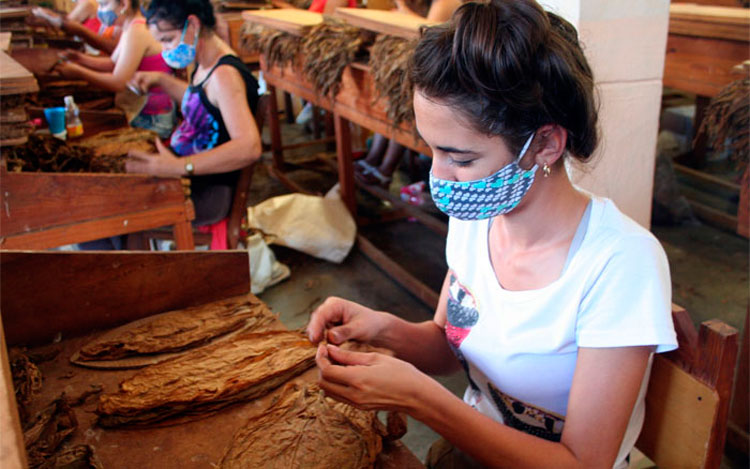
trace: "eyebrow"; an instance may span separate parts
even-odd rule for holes
[[[460,154],[477,154],[477,152],[472,150],[460,149],[458,149],[453,147],[441,146],[437,146],[436,148],[443,152],[447,153]]]
[[[460,149],[448,146],[436,146],[437,149],[441,151],[446,153],[459,154],[477,154],[477,152],[472,150]],[[414,126],[418,136],[423,140],[425,140],[417,126]]]

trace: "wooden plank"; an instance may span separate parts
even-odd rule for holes
[[[674,170],[680,173],[693,177],[707,183],[713,184],[719,186],[736,193],[740,193],[740,185],[728,180],[685,166],[678,163],[673,163]]]
[[[60,332],[65,337],[87,333],[99,329],[109,328],[156,313],[190,306],[248,293],[250,286],[248,254],[241,251],[177,252],[113,252],[109,253],[63,252],[36,252],[2,251],[0,255],[0,288],[4,293],[0,298],[0,306],[9,344],[44,343],[51,340]]]
[[[2,368],[0,375],[0,436],[0,467],[7,469],[22,469],[27,468],[26,454],[14,390],[12,377],[8,355],[7,345],[3,329],[2,319],[0,315],[0,368]]]
[[[334,111],[351,121],[365,128],[369,129],[427,156],[432,156],[431,151],[424,141],[417,136],[412,126],[403,124],[398,127],[394,127],[387,118],[386,109],[384,101],[376,96],[372,76],[366,68],[350,66],[345,69],[342,78],[341,90],[336,97]]]
[[[745,8],[738,8],[677,3],[671,3],[670,8],[669,33],[709,38],[726,39],[749,42],[750,38],[750,10]]]
[[[732,75],[732,70],[734,66],[750,58],[750,49],[747,42],[723,40],[710,38],[698,38],[684,35],[670,34],[667,40],[667,44],[663,82],[665,86],[709,97],[717,95],[722,88],[738,78]]]
[[[369,9],[349,8],[340,8],[336,9],[334,16],[339,18],[351,25],[379,33],[386,34],[409,39],[418,39],[420,27],[425,25],[429,26],[439,23],[430,21],[425,18],[393,11]]]
[[[340,195],[342,200],[351,214],[356,218],[356,202],[353,172],[353,165],[350,122],[334,112],[334,119],[336,142],[339,188]]]
[[[661,467],[690,468],[704,468],[708,455],[705,443],[715,422],[719,396],[707,386],[664,357],[655,355],[649,385],[646,397],[646,418],[636,447]]]
[[[712,225],[726,230],[732,232],[736,231],[738,226],[738,217],[716,209],[699,201],[688,199],[691,208],[696,216],[701,219]]]
[[[737,353],[737,330],[717,319],[713,319],[702,323],[699,331],[698,348],[699,352],[692,371],[693,375],[710,385],[714,389],[720,400],[717,405],[716,414],[711,430],[711,435],[708,441],[706,467],[720,467],[726,439],[728,418],[732,392]]]
[[[47,249],[69,244],[90,241],[123,234],[133,233],[165,226],[174,226],[176,231],[178,246],[179,250],[190,250],[194,249],[189,217],[195,217],[187,208],[188,201],[181,204],[176,204],[108,217],[96,218],[87,221],[41,229],[26,233],[19,233],[0,238],[0,249]]]
[[[738,367],[735,382],[728,426],[727,444],[746,454],[747,455],[750,448],[750,441],[749,437],[750,431],[750,392],[749,388],[750,384],[750,305],[748,305],[744,323],[741,345],[741,350],[738,360]]]
[[[7,52],[9,51],[10,47],[11,40],[12,34],[11,32],[0,32],[0,50]]]
[[[0,8],[0,20],[7,20],[17,18],[25,18],[30,15],[31,7],[13,7],[9,8]]]
[[[258,24],[299,36],[304,35],[313,26],[317,25],[323,21],[323,15],[319,13],[298,9],[276,9],[272,10],[252,11],[243,11],[242,16],[245,21]]]
[[[3,189],[0,193],[0,236],[26,233],[41,229],[87,221],[98,218],[141,212],[155,207],[182,206],[186,197],[180,178],[159,178],[145,175],[125,174],[83,174],[41,173],[2,173]]]
[[[9,55],[3,51],[0,51],[0,95],[4,96],[8,95],[29,93],[38,92],[39,88],[36,80],[31,72],[26,69]]]

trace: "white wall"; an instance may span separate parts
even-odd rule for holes
[[[654,168],[661,96],[661,82],[663,73],[669,14],[669,0],[540,0],[544,7],[561,15],[576,26],[587,58],[593,69],[599,99],[601,143],[594,158],[595,164],[583,172],[570,167],[571,177],[576,184],[594,193],[612,198],[623,211],[644,226],[649,227],[650,223]]]

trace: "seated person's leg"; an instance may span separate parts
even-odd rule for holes
[[[193,185],[191,193],[191,198],[194,204],[196,218],[193,222],[194,226],[210,225],[219,221],[228,216],[232,203],[234,191],[232,187],[225,185],[213,185],[199,186]]]

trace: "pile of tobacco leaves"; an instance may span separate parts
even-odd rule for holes
[[[125,173],[125,155],[97,155],[94,148],[70,144],[50,136],[31,134],[26,144],[8,149],[6,154],[6,158],[8,171],[21,172],[86,172]]]
[[[412,100],[413,98],[413,87],[408,72],[408,67],[416,45],[416,41],[410,40],[388,35],[379,35],[372,47],[370,53],[370,66],[376,90],[379,96],[385,99],[388,119],[394,126],[398,126],[402,123],[413,123],[414,117]]]
[[[240,45],[244,51],[251,54],[256,53],[263,54],[269,67],[273,67],[277,66],[281,68],[291,65],[295,65],[295,61],[299,55],[302,41],[301,37],[253,23],[245,23],[242,30],[241,36]]]
[[[302,41],[301,51],[303,58],[303,72],[312,83],[315,89],[320,95],[335,97],[339,90],[344,69],[363,53],[364,40],[359,28],[348,25],[343,22],[326,16],[323,22],[311,28]]]
[[[744,171],[748,164],[749,155],[748,150],[750,143],[750,78],[745,78],[732,82],[723,88],[711,101],[705,112],[704,118],[699,129],[696,139],[706,133],[715,151],[729,150],[729,157],[737,170]]]

